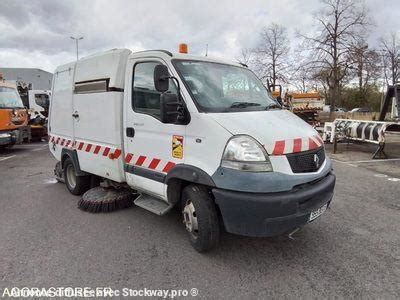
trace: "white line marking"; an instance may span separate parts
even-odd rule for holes
[[[348,164],[347,162],[342,161],[331,158],[331,160],[339,163]]]
[[[394,181],[395,182],[400,181],[400,178],[396,178],[392,177],[394,178],[388,178],[389,181]]]
[[[396,161],[400,161],[400,158],[395,158],[391,159],[376,159],[372,160],[358,161],[352,161],[352,163],[364,163],[379,162],[385,162]]]
[[[354,167],[358,167],[358,166],[353,164],[349,162],[346,162],[334,159],[330,159],[335,162],[344,164]]]
[[[381,177],[386,178],[389,176],[385,174],[381,174],[380,173],[373,175],[376,177]]]
[[[400,158],[388,159],[377,159],[373,160],[357,161],[342,161],[335,159],[331,158],[331,160],[339,163],[348,164],[364,163],[381,162],[387,162],[396,161],[400,161]]]
[[[375,176],[373,177],[383,178],[387,179],[389,181],[396,182],[400,181],[400,178],[392,177],[387,176],[389,175],[378,173],[377,173],[373,175]],[[348,162],[345,162],[334,159],[331,159],[332,161],[340,163],[354,167],[358,167],[358,166]],[[388,159],[384,160],[378,160],[381,161],[387,161],[400,160],[400,159]],[[371,161],[361,161],[364,162],[369,162]],[[353,163],[358,163],[357,161]],[[376,162],[374,161],[376,160],[372,161],[372,162]]]
[[[354,167],[359,167],[357,165],[350,163],[348,163],[348,165]]]
[[[46,179],[42,182],[45,184],[51,184],[58,183],[57,179],[53,178],[48,178],[50,179]]]
[[[0,161],[3,161],[14,157],[17,155],[14,155],[6,157],[2,157],[1,156]]]

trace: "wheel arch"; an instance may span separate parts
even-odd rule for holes
[[[175,205],[180,202],[181,198],[182,191],[187,185],[192,184],[198,184],[210,188],[210,192],[215,185],[213,179],[203,170],[197,167],[189,165],[178,164],[168,172],[165,181],[167,185],[167,198],[169,202]]]
[[[81,170],[77,153],[77,151],[75,150],[63,148],[61,152],[61,165],[62,169],[64,169],[64,165],[67,158],[70,158],[72,161],[73,162],[76,174],[76,176],[83,176],[90,175],[90,174]]]

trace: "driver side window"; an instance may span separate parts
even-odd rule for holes
[[[141,113],[148,114],[155,117],[155,118],[160,119],[160,99],[161,93],[156,90],[154,86],[154,78],[153,80],[154,69],[156,65],[161,64],[158,62],[141,62],[143,63],[138,63],[134,66],[133,77],[133,83],[132,106],[135,112]],[[178,93],[174,84],[171,80],[169,85],[170,89],[167,92]]]

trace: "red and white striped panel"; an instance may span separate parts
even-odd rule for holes
[[[166,173],[175,166],[175,163],[170,161],[165,161],[157,158],[153,158],[141,155],[135,155],[131,153],[127,153],[125,157],[125,163],[127,164],[145,168],[155,171]]]
[[[94,155],[101,156],[110,159],[120,159],[122,154],[121,149],[106,146],[102,146],[91,143],[81,141],[77,141],[73,142],[69,139],[57,136],[50,136],[50,143],[54,143],[63,147],[93,154]],[[142,155],[135,155],[131,153],[127,153],[123,161],[127,164],[149,169],[155,171],[166,173],[175,166],[175,163],[170,161],[164,161],[160,159],[156,158],[149,157]]]
[[[270,155],[283,155],[291,153],[295,153],[305,151],[312,150],[321,147],[323,144],[323,140],[319,135],[315,135],[307,138],[299,138],[284,140],[279,140],[275,141],[270,147],[264,146]]]
[[[121,149],[106,146],[102,146],[91,143],[80,141],[76,141],[72,142],[70,139],[57,136],[50,136],[50,143],[54,143],[63,147],[89,153],[100,156],[110,159],[119,159],[121,155]]]

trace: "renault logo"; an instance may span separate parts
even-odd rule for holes
[[[314,162],[316,168],[319,168],[320,160],[317,154],[314,154],[314,160],[313,158]]]

